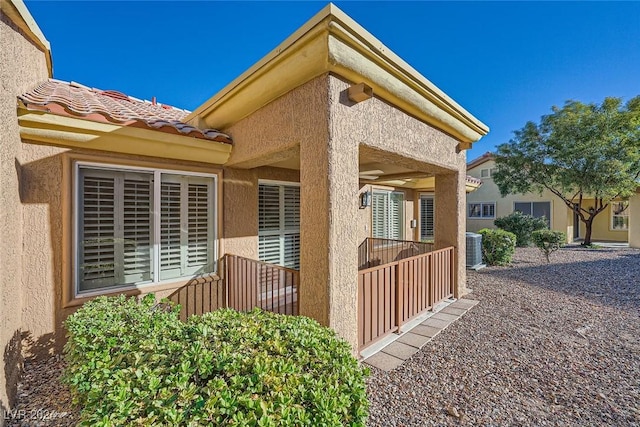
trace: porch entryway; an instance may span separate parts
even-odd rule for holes
[[[433,244],[413,241],[373,238],[368,238],[359,246],[358,299],[358,348],[360,352],[373,345],[393,333],[400,333],[402,326],[432,309],[441,302],[454,296],[455,279],[454,270],[455,248],[451,247],[435,250]]]

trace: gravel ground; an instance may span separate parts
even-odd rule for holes
[[[60,355],[34,361],[25,361],[22,379],[18,386],[18,405],[7,417],[7,426],[22,426],[27,427],[54,426],[58,427],[75,426],[78,422],[78,412],[73,408],[69,391],[59,380],[65,365]]]
[[[367,383],[372,408],[368,425],[375,426],[477,425],[491,426],[640,426],[640,251],[631,249],[587,249],[568,247],[552,255],[551,264],[547,265],[536,248],[518,249],[512,267],[492,267],[468,274],[468,286],[474,290],[469,297],[481,301],[471,311],[444,331],[400,367],[389,373],[374,369]]]
[[[640,251],[629,249],[598,249],[566,248],[552,255],[552,262],[548,266],[536,249],[518,249],[512,267],[492,267],[468,274],[468,286],[474,290],[470,297],[481,301],[471,311],[444,331],[400,367],[389,373],[373,369],[368,385],[371,407],[369,426],[481,425],[486,426],[640,426]],[[36,362],[26,362],[23,380],[19,387],[18,417],[8,421],[8,426],[68,426],[77,423],[77,412],[73,410],[68,391],[58,380],[64,366],[59,357]]]

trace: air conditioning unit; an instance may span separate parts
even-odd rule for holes
[[[485,266],[482,262],[482,235],[470,232],[466,232],[466,267],[472,269],[476,270]]]

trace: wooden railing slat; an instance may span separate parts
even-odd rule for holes
[[[367,347],[390,333],[399,331],[402,325],[435,306],[439,302],[452,295],[455,275],[453,268],[455,264],[455,247],[446,248],[396,260],[392,262],[363,269],[358,272],[358,342],[360,349]]]

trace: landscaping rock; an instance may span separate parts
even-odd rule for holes
[[[511,266],[486,268],[477,272],[468,272],[468,286],[475,291],[468,297],[481,301],[478,305],[441,333],[401,366],[389,373],[373,368],[367,384],[371,403],[370,426],[451,426],[463,425],[502,426],[640,426],[640,251],[631,249],[586,249],[569,246],[553,254],[549,265],[537,248],[518,248]]]

